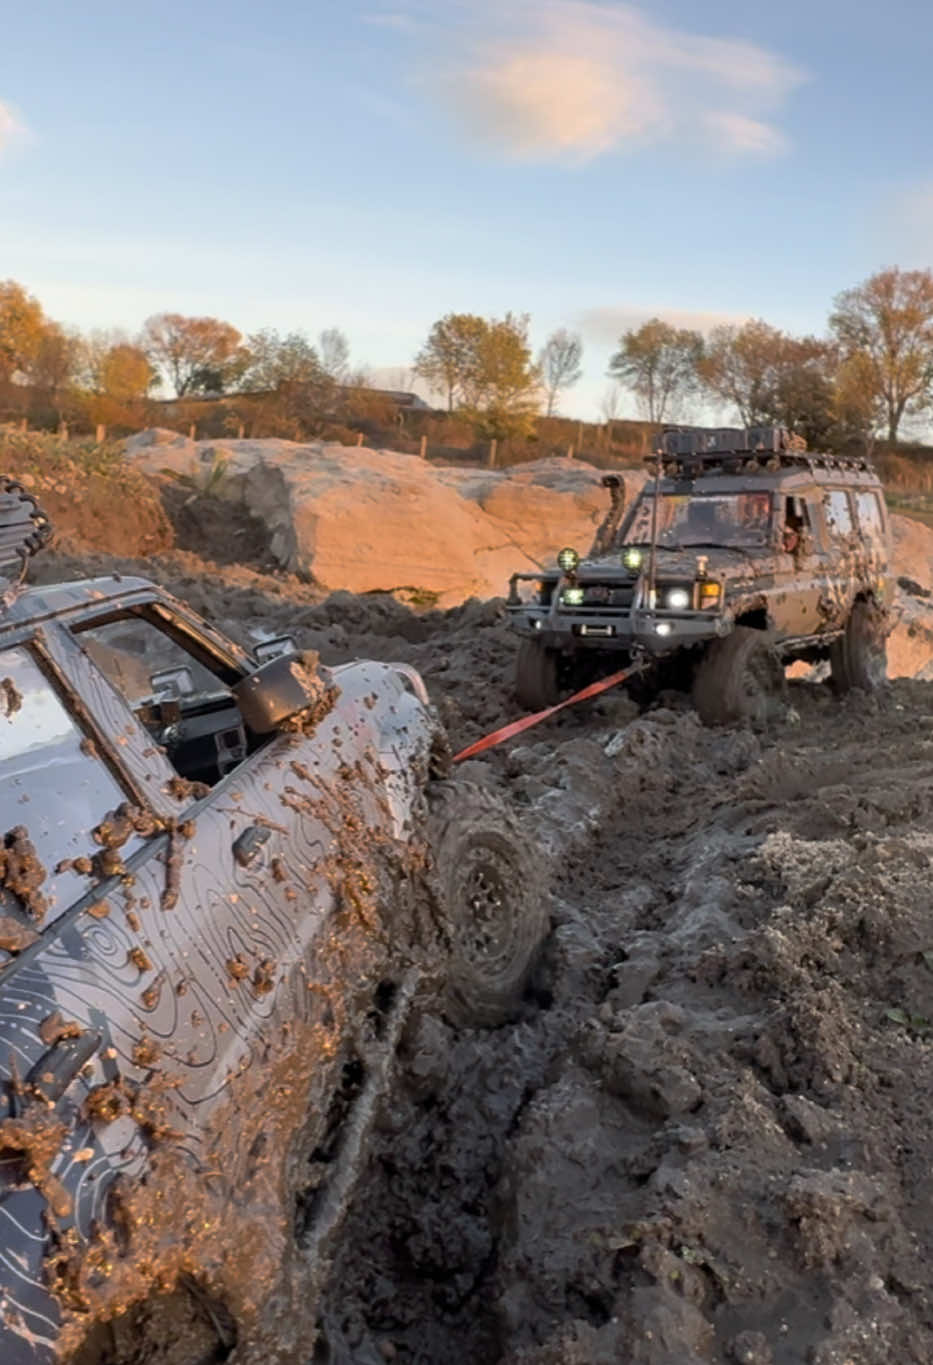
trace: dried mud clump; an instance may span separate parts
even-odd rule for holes
[[[41,889],[46,879],[46,872],[24,827],[18,826],[6,833],[0,846],[0,888],[18,899],[30,916],[37,921],[42,921],[49,905]]]
[[[11,677],[5,677],[0,680],[0,716],[10,718],[20,710],[22,705],[22,697]]]
[[[17,954],[23,951],[37,941],[39,936],[35,931],[14,917],[0,914],[0,949],[9,953]]]

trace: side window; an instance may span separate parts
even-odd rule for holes
[[[787,496],[784,500],[784,519],[782,531],[782,548],[789,553],[793,553],[800,549],[813,549],[809,538],[812,532],[810,513],[807,503],[804,498],[797,496]]]
[[[854,528],[848,492],[844,489],[828,489],[824,495],[824,513],[830,536],[834,538],[844,538],[851,534]]]
[[[101,851],[91,832],[128,798],[29,651],[23,647],[0,652],[0,915],[26,911],[33,920],[51,921],[89,888],[87,873],[68,865],[73,859],[88,859]],[[141,835],[133,834],[120,850],[122,858],[139,846]]]
[[[884,526],[880,503],[877,493],[873,491],[861,491],[856,494],[856,501],[859,524],[862,532],[875,538],[883,536]]]
[[[237,705],[227,684],[156,623],[134,614],[77,631],[78,642],[128,704],[156,743],[162,746],[180,778],[212,786],[248,756],[247,738]]]

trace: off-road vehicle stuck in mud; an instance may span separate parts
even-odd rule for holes
[[[746,430],[689,428],[663,432],[652,476],[626,516],[622,478],[605,476],[612,504],[586,557],[570,547],[561,550],[555,570],[512,575],[508,603],[512,624],[522,638],[517,661],[516,694],[528,709],[544,709],[598,676],[631,662],[644,665],[639,687],[652,694],[668,686],[691,691],[701,720],[710,724],[766,721],[780,703],[786,664],[827,661],[837,690],[877,688],[886,676],[886,643],[893,597],[887,512],[880,480],[867,460],[808,452],[783,429],[764,427]]]
[[[0,1360],[6,1365],[135,1361],[151,1335],[161,1363],[307,1361],[314,1350],[316,1297],[407,1013],[426,1004],[459,1024],[494,1025],[513,1011],[549,919],[533,856],[493,794],[431,775],[443,763],[444,737],[418,673],[403,665],[360,662],[325,670],[285,641],[269,643],[255,658],[149,581],[115,577],[27,589],[11,581],[49,534],[43,513],[18,485],[0,480],[0,781]]]

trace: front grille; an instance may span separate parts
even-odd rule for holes
[[[631,608],[634,600],[635,584],[615,585],[593,584],[583,584],[584,595],[583,608]]]

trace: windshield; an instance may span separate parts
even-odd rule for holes
[[[765,492],[735,494],[691,495],[661,494],[658,508],[658,545],[667,548],[681,548],[704,545],[745,548],[762,547],[768,545],[771,525],[771,497]],[[620,544],[648,544],[652,536],[653,493],[643,492],[636,504],[632,518]]]

